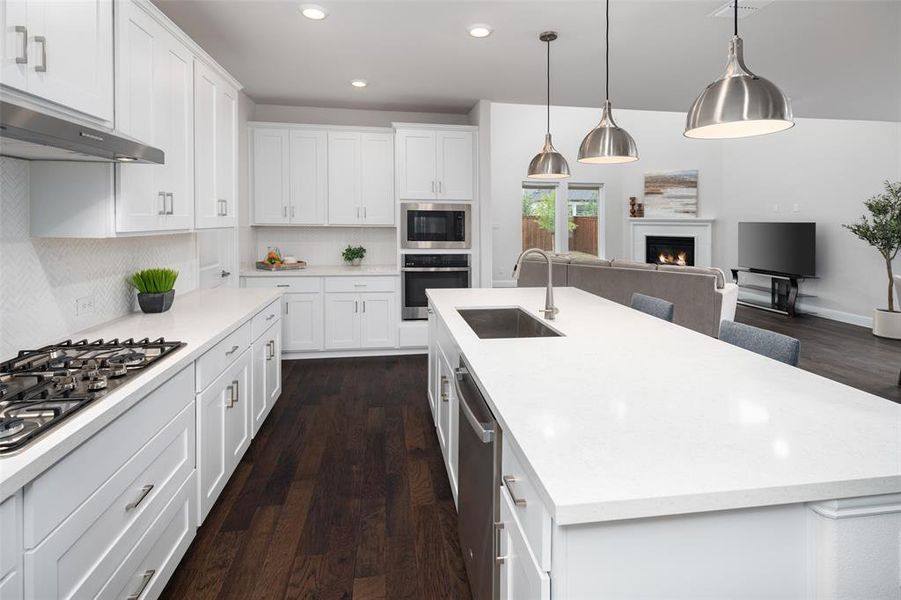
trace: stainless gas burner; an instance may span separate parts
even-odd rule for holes
[[[170,342],[160,338],[155,340],[146,339],[68,341],[35,350],[21,351],[16,358],[0,363],[0,455],[17,451],[34,439],[90,403],[101,398],[123,382],[185,345],[179,342]]]

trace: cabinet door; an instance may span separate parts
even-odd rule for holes
[[[322,345],[323,318],[322,313],[322,296],[318,293],[288,293],[283,296],[285,306],[282,327],[282,336],[285,351],[299,351],[322,350]]]
[[[550,581],[548,573],[541,570],[533,558],[520,525],[515,516],[513,506],[506,489],[502,488],[500,492],[500,515],[503,526],[501,530],[499,555],[505,559],[499,564],[500,596],[501,600],[550,600]]]
[[[155,84],[155,90],[164,109],[159,113],[164,119],[157,124],[160,132],[161,146],[165,154],[163,191],[168,195],[168,205],[164,228],[168,230],[190,229],[194,226],[193,139],[193,57],[190,51],[171,35],[167,34],[169,42],[160,64],[161,69],[159,85]]]
[[[436,139],[435,132],[430,130],[404,131],[397,135],[399,198],[412,200],[421,199],[431,199],[437,197],[436,167]]]
[[[428,357],[428,397],[433,418],[433,422],[437,420],[436,406],[439,394],[438,356],[437,329],[437,319],[430,305],[428,312],[428,346],[429,350]]]
[[[218,222],[220,227],[232,227],[236,224],[237,194],[237,152],[238,92],[230,85],[220,79],[220,84],[216,99],[216,205],[222,204],[222,214]]]
[[[327,180],[328,176],[327,163],[327,134],[323,131],[311,131],[304,130],[290,132],[289,170],[290,190],[290,223],[310,225],[318,225],[325,224],[327,220]]]
[[[117,128],[125,134],[155,146],[162,147],[163,137],[157,126],[164,121],[164,98],[154,90],[162,78],[159,65],[168,45],[168,35],[157,22],[131,2],[121,2],[118,6],[116,95],[117,99],[116,120]],[[164,226],[164,165],[117,165],[116,192],[116,232],[154,231]],[[171,159],[166,150],[166,163]]]
[[[330,350],[360,348],[360,321],[359,316],[360,300],[356,294],[334,293],[325,295],[325,347]]]
[[[27,29],[27,5],[25,0],[3,0],[0,4],[0,62],[0,81],[5,85],[22,90],[26,89],[29,66],[27,60],[33,56],[29,51],[29,33]]]
[[[447,450],[447,441],[449,432],[450,390],[452,383],[453,372],[443,352],[438,348],[437,355],[438,364],[437,367],[437,391],[438,395],[436,399],[436,427],[440,446],[446,462],[448,457]]]
[[[253,134],[253,156],[252,173],[253,181],[252,188],[254,212],[254,222],[258,224],[279,224],[288,222],[289,164],[289,153],[288,132],[284,130],[266,129],[254,129]]]
[[[397,343],[397,320],[396,293],[367,293],[360,295],[359,305],[360,309],[361,347],[366,348],[386,348],[395,347]]]
[[[361,177],[361,133],[336,131],[328,133],[328,223],[335,225],[358,225],[361,221],[361,191],[360,187]]]
[[[251,352],[248,348],[228,371],[227,384],[231,387],[232,401],[226,408],[226,429],[225,440],[228,457],[228,476],[232,473],[250,444],[252,435],[251,412],[252,388],[251,378],[252,356]]]
[[[195,60],[194,69],[194,145],[195,217],[195,227],[200,228],[209,228],[218,227],[222,211],[221,203],[217,201],[217,164],[218,160],[217,115],[219,87],[218,78],[201,62]]]
[[[252,426],[252,434],[256,435],[265,417],[268,413],[267,406],[267,391],[269,371],[268,366],[271,349],[268,332],[252,343],[252,372],[251,376],[252,382],[251,404]]]
[[[395,221],[394,180],[394,135],[389,133],[363,133],[361,137],[361,164],[360,168],[361,178],[361,201],[363,212],[363,223],[373,225],[393,225]]]
[[[438,197],[444,200],[473,200],[473,133],[468,131],[438,131],[437,136],[437,161]]]
[[[282,331],[279,325],[272,326],[268,333],[263,336],[268,339],[271,345],[271,349],[267,366],[266,391],[267,403],[267,415],[280,396],[282,388],[282,366],[281,362],[282,346]]]
[[[61,1],[57,0],[29,0],[27,4],[28,18],[28,34],[31,39],[28,56],[27,87],[29,93],[108,122],[113,122],[113,2],[102,0]]]
[[[233,394],[231,382],[226,373],[197,396],[197,466],[200,498],[198,525],[202,522],[224,487],[231,473],[230,466],[231,458],[226,448],[229,414]]]

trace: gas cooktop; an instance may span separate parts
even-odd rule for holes
[[[160,359],[184,346],[184,343],[148,338],[137,340],[131,338],[126,340],[67,341],[34,350],[20,351],[16,358],[0,363],[0,455],[15,452],[85,406],[98,399],[142,370],[152,366]]]

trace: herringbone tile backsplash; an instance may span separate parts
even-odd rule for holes
[[[176,286],[177,294],[197,288],[197,260],[194,234],[165,235],[114,239],[64,239],[34,238],[29,235],[28,161],[0,157],[0,360],[11,357],[17,350],[30,348],[67,338],[78,331],[132,312],[136,308],[135,293],[125,278],[140,268],[163,266],[177,268],[180,273]],[[76,299],[90,297],[94,298],[94,311],[76,316]]]

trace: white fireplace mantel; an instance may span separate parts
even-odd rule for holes
[[[689,237],[694,239],[695,245],[695,266],[712,266],[712,227],[715,219],[697,218],[630,218],[631,242],[631,260],[642,262],[646,262],[646,236],[653,236]]]

